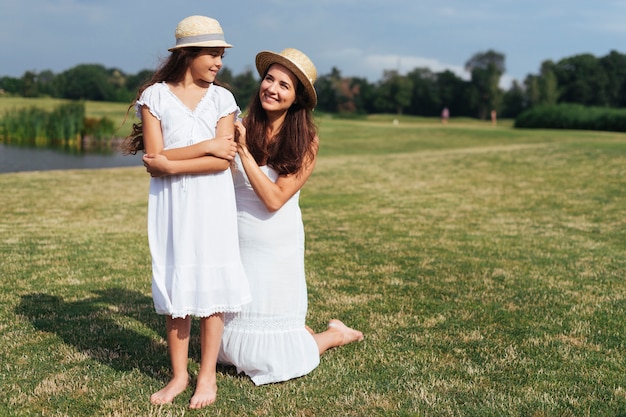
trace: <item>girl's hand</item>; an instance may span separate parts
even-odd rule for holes
[[[147,172],[154,178],[161,177],[169,175],[168,167],[170,162],[164,155],[158,154],[145,154],[142,159]]]
[[[237,145],[235,141],[233,135],[228,135],[221,137],[217,137],[213,139],[206,141],[207,149],[207,154],[230,161],[234,159],[237,149]]]
[[[246,137],[246,129],[241,120],[237,120],[235,123],[235,131],[236,141],[238,145],[239,148],[247,148]]]

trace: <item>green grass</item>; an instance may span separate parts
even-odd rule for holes
[[[190,389],[169,406],[150,406],[148,395],[162,386],[169,374],[163,319],[154,313],[150,296],[150,261],[145,233],[148,177],[141,168],[0,174],[0,388],[0,415],[19,416],[197,416],[626,416],[626,282],[626,134],[576,131],[514,130],[505,123],[496,127],[468,120],[453,120],[445,128],[435,120],[403,118],[394,126],[391,116],[358,121],[320,118],[321,149],[317,168],[302,193],[301,202],[307,235],[307,264],[309,295],[309,325],[320,330],[335,316],[364,331],[365,341],[324,353],[320,366],[305,378],[258,388],[229,368],[220,368],[218,403],[202,411],[186,410]],[[194,338],[190,364],[197,373],[198,340]]]

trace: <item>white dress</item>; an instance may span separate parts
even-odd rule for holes
[[[274,213],[270,213],[256,195],[249,182],[239,157],[236,157],[234,176],[238,215],[239,242],[242,259],[254,299],[237,314],[226,314],[226,321],[218,363],[236,366],[238,372],[244,372],[258,385],[283,381],[305,375],[319,365],[319,353],[317,345],[311,334],[304,328],[307,309],[307,294],[304,264],[304,231],[299,204],[299,193],[295,194],[281,209]],[[276,181],[278,174],[272,169],[265,166],[261,168],[272,181]]]
[[[229,170],[212,174],[170,176],[151,179],[148,206],[148,237],[152,261],[152,293],[156,313],[180,318],[188,316],[206,317],[218,312],[235,312],[251,300],[248,284],[240,258],[237,236],[236,207],[232,176]],[[157,83],[146,89],[138,100],[136,108],[145,105],[161,124],[165,149],[183,147],[215,136],[216,125],[219,119],[239,110],[231,93],[224,88],[212,85],[193,111],[183,104],[165,83]]]

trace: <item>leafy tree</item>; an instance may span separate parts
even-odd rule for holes
[[[125,88],[129,91],[133,93],[133,97],[135,96],[139,89],[151,79],[155,71],[144,69],[134,75],[127,76],[125,84]]]
[[[577,103],[589,106],[626,107],[626,55],[614,51],[599,59],[588,53],[565,58],[556,63],[549,60],[542,63],[538,74],[528,74],[522,85],[516,83],[506,92],[500,91],[499,82],[504,70],[504,55],[491,50],[474,54],[465,66],[472,76],[470,81],[463,80],[449,70],[435,73],[427,68],[415,68],[403,77],[396,71],[384,71],[382,80],[373,84],[362,78],[344,77],[336,66],[327,74],[319,77],[316,86],[318,97],[318,109],[329,112],[356,113],[373,113],[377,112],[418,114],[428,116],[437,116],[443,107],[448,107],[454,116],[466,116],[486,118],[492,108],[496,108],[503,117],[512,117],[522,109],[558,103]],[[129,102],[134,98],[139,88],[152,77],[153,71],[143,70],[136,74],[126,74],[117,68],[108,68],[95,64],[82,64],[60,74],[47,70],[40,73],[28,71],[20,78],[0,77],[0,93],[27,97],[44,96],[72,99]],[[236,75],[226,67],[220,72],[220,81],[227,84],[242,107],[246,105],[258,86],[258,81],[251,69]]]
[[[44,95],[52,97],[58,97],[59,95],[58,86],[56,81],[56,77],[55,73],[50,70],[44,70],[38,74],[37,79],[38,87],[40,95]]]
[[[316,83],[316,89],[318,96],[318,109],[328,112],[347,114],[357,114],[366,112],[369,102],[373,96],[373,87],[364,79],[348,77],[342,77],[341,72],[334,66],[330,73],[319,77]]]
[[[473,115],[471,101],[469,101],[471,85],[451,71],[446,70],[436,75],[437,94],[439,98],[441,108],[436,110],[440,112],[443,107],[447,107],[453,116],[468,116]]]
[[[116,101],[114,89],[110,82],[109,72],[101,65],[93,64],[84,64],[75,67],[66,71],[61,74],[63,87],[62,92],[64,98],[75,100],[115,101]]]
[[[376,86],[369,82],[364,78],[350,78],[350,90],[354,93],[353,98],[357,114],[365,114],[374,113],[374,104],[376,93]]]
[[[514,81],[510,89],[503,94],[502,104],[502,108],[500,113],[502,118],[514,118],[525,110],[527,105],[525,92],[521,85],[516,81]]]
[[[318,104],[317,108],[322,111],[334,113],[338,111],[339,103],[337,85],[341,79],[341,72],[335,67],[333,67],[330,73],[320,76],[316,81],[315,85],[318,98]]]
[[[575,56],[563,59],[554,66],[554,72],[561,87],[560,102],[577,103],[590,106],[592,105],[605,106],[609,104],[609,96],[606,89],[609,85],[609,80],[598,59],[590,54],[581,54]]]
[[[219,72],[219,74],[217,78],[217,82],[221,85],[230,90],[232,90],[233,86],[234,75],[230,68],[226,67],[223,67]]]
[[[259,81],[255,74],[251,69],[248,69],[234,77],[233,82],[233,93],[241,108],[246,107],[249,103],[254,94],[256,94],[259,86]]]
[[[378,110],[382,112],[389,112],[398,114],[402,114],[404,109],[408,107],[411,101],[411,95],[413,84],[409,78],[402,76],[395,70],[384,71],[382,80],[378,87],[378,93],[375,104]]]
[[[26,71],[22,78],[23,82],[22,87],[23,88],[22,93],[22,97],[38,97],[38,86],[36,80],[36,73],[30,71]]]
[[[492,50],[475,54],[465,63],[465,68],[471,75],[471,80],[478,98],[478,114],[481,119],[485,119],[491,110],[499,107],[501,96],[500,94],[499,83],[501,77],[505,71],[505,55]]]
[[[609,105],[613,107],[622,107],[626,106],[626,55],[620,53],[614,50],[612,50],[608,55],[600,59],[600,64],[607,76],[607,97]]]
[[[11,77],[2,77],[0,80],[0,89],[9,94],[21,95],[23,90],[23,79],[19,78]]]
[[[108,83],[112,85],[117,89],[124,87],[126,83],[126,76],[124,72],[116,68],[108,69],[106,71],[108,75],[107,79]]]
[[[539,85],[539,76],[528,74],[524,81],[524,85],[526,90],[526,103],[528,107],[533,107],[541,103],[541,93]]]
[[[408,110],[410,114],[426,116],[434,116],[438,115],[442,106],[441,99],[438,93],[437,82],[437,76],[429,68],[417,68],[407,74],[407,78],[411,81],[412,87],[411,101]]]
[[[540,100],[540,104],[552,105],[557,103],[559,97],[558,82],[554,70],[554,63],[549,60],[543,62],[541,66],[540,76],[538,84]]]

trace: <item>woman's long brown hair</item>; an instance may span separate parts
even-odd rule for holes
[[[259,95],[260,87],[250,102],[245,121],[247,133],[246,138],[247,147],[258,165],[269,165],[281,175],[298,174],[307,164],[314,160],[317,149],[316,137],[317,133],[317,128],[314,122],[311,110],[306,107],[306,94],[302,85],[298,82],[296,89],[296,100],[289,109],[280,130],[272,138],[268,137],[269,120],[266,113],[262,107]]]

